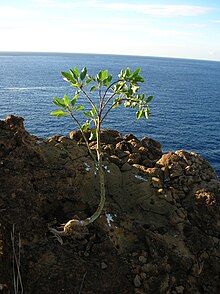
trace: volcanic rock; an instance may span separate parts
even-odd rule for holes
[[[146,137],[140,140],[130,134],[123,137],[119,132],[112,130],[103,130],[101,135],[106,183],[106,203],[102,214],[95,222],[91,224],[80,238],[72,236],[55,239],[47,227],[58,228],[72,218],[85,219],[95,211],[99,202],[99,183],[94,163],[78,131],[73,131],[70,136],[54,136],[44,139],[33,136],[25,130],[23,118],[11,116],[0,122],[0,293],[14,293],[13,280],[18,281],[18,289],[24,288],[24,293],[88,293],[198,293],[217,294],[220,288],[219,274],[220,270],[220,184],[215,172],[208,162],[196,153],[180,150],[163,155],[160,143]],[[95,142],[90,142],[95,154]]]

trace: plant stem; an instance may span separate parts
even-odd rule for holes
[[[83,222],[85,226],[95,221],[100,215],[103,209],[105,202],[105,176],[104,171],[102,165],[102,160],[101,141],[100,137],[101,125],[101,121],[99,116],[98,115],[96,128],[97,144],[96,150],[97,154],[97,166],[99,178],[100,192],[100,201],[98,206],[97,209],[92,216],[82,221]]]
[[[63,231],[59,231],[55,229],[51,228],[48,229],[57,237],[64,236],[65,236],[78,231],[79,229],[88,225],[94,222],[100,215],[101,214],[104,207],[105,201],[105,176],[104,171],[102,165],[102,160],[101,141],[100,137],[101,125],[101,121],[100,116],[98,116],[96,125],[97,145],[96,149],[97,155],[96,168],[97,166],[98,171],[100,190],[100,201],[98,206],[96,210],[91,217],[89,217],[83,220],[72,219],[65,224]]]
[[[84,133],[78,120],[73,114],[69,108],[68,111],[71,116],[78,126],[80,130],[82,135],[85,142],[90,155],[95,163],[97,162],[97,161],[94,155],[91,150],[90,145],[89,147],[89,143],[85,135],[85,133]]]

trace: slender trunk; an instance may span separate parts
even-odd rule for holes
[[[71,234],[75,232],[75,233],[79,230],[80,226],[81,228],[90,224],[96,220],[99,217],[103,210],[105,202],[105,175],[104,170],[102,164],[102,153],[101,149],[100,130],[100,122],[101,124],[100,117],[99,117],[97,121],[96,131],[97,139],[97,145],[96,149],[97,153],[97,162],[95,162],[98,172],[99,181],[100,189],[100,201],[98,206],[96,210],[91,217],[89,217],[83,220],[72,219],[65,224],[63,231],[59,231],[53,228],[49,228],[50,231],[56,236],[65,236]]]
[[[97,153],[97,166],[99,179],[100,191],[100,201],[96,211],[95,212],[92,216],[82,221],[83,223],[83,225],[87,225],[95,221],[100,215],[103,209],[105,202],[105,176],[102,164],[102,153],[101,149],[100,130],[100,118],[98,118],[97,121],[97,126],[96,133],[97,139],[96,137],[97,143],[96,151]]]

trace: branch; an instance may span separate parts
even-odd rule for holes
[[[105,91],[105,92],[102,98],[101,105],[102,107],[103,105],[102,109],[104,109],[107,104],[108,104],[111,99],[109,100],[108,98],[105,104],[104,103],[104,107],[103,104],[104,100],[108,92],[112,87],[113,85],[118,83],[119,82],[123,80],[118,80],[114,82],[109,85]]]
[[[89,143],[87,139],[83,130],[82,129],[81,125],[78,120],[73,114],[71,110],[69,108],[67,109],[69,113],[78,126],[80,130],[84,140],[86,144],[87,148],[89,152],[89,153],[96,164],[97,161],[95,157],[90,148]]]
[[[101,124],[103,121],[107,116],[112,109],[113,107],[114,109],[114,106],[119,102],[114,102],[106,112],[101,120]],[[126,97],[128,98],[121,99],[121,102],[130,100],[131,101],[137,102],[136,101],[136,99],[134,98],[130,98]],[[104,104],[103,110],[104,108],[107,104],[107,102],[105,106]],[[109,99],[108,103],[110,101]],[[112,96],[111,99],[113,96],[112,94]],[[115,92],[114,94],[116,94]]]
[[[106,112],[102,118],[101,121],[101,124],[107,116],[111,110],[113,108],[115,108],[113,107],[117,104],[115,101],[115,104],[114,102]],[[103,109],[104,109],[104,108],[103,107]]]
[[[93,102],[89,96],[84,90],[82,87],[81,90],[86,97],[89,101],[93,108],[95,108],[96,112],[98,113],[97,107],[96,106]]]

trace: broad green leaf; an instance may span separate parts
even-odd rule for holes
[[[82,106],[77,106],[75,110],[78,111],[80,111],[84,109],[86,107]]]
[[[92,80],[91,79],[87,79],[85,82],[85,86],[87,86]]]
[[[68,114],[61,110],[56,110],[54,111],[53,111],[49,114],[54,115],[59,117],[68,115]]]
[[[138,76],[141,71],[141,70],[142,69],[138,68],[133,72],[132,76],[134,77]]]
[[[83,81],[85,78],[87,73],[87,69],[88,68],[84,67],[81,72],[80,75],[80,79]]]
[[[126,72],[126,77],[130,76],[130,68],[128,67],[127,66],[126,70],[125,74]]]
[[[103,80],[103,85],[105,86],[109,86],[110,85],[110,81],[109,83],[108,78],[107,78]]]
[[[109,75],[107,78],[109,82],[111,82],[113,77],[111,76],[113,75]]]
[[[69,106],[69,104],[70,102],[68,97],[65,93],[63,99],[63,100],[65,104],[65,106]]]
[[[80,73],[78,67],[76,66],[75,65],[74,70],[75,74],[79,77]]]
[[[56,105],[60,107],[65,108],[66,106],[64,102],[64,101],[59,98],[55,97],[52,102]]]
[[[87,121],[87,122],[82,125],[81,129],[84,133],[85,132],[88,130],[90,124],[91,123]]]
[[[78,94],[76,94],[71,101],[71,104],[74,109],[74,107],[76,102],[78,98]]]
[[[125,71],[122,69],[118,76],[118,77],[123,79],[125,75]]]
[[[92,86],[90,89],[90,92],[94,91],[96,88],[96,86]]]
[[[76,82],[77,80],[78,82],[79,75],[79,71],[77,67],[73,68],[75,69],[70,69],[70,71],[73,76]]]
[[[155,96],[149,96],[145,101],[145,103],[149,103],[154,97]]]
[[[100,70],[97,76],[97,80],[100,81],[104,80],[103,79],[103,72]]]
[[[143,110],[139,110],[136,112],[136,116],[137,120],[139,120],[143,114]]]
[[[83,112],[84,114],[90,118],[92,118],[92,114],[89,112]]]
[[[105,80],[108,76],[108,70],[106,70],[102,72],[102,80]]]
[[[91,110],[92,117],[93,116],[94,117],[97,113],[95,107]]]
[[[72,74],[67,72],[61,72],[62,76],[63,74],[64,80],[65,80],[69,82],[75,83],[75,80]]]
[[[135,81],[138,82],[143,82],[146,81],[142,78],[144,77],[138,76],[136,78],[135,76]]]

